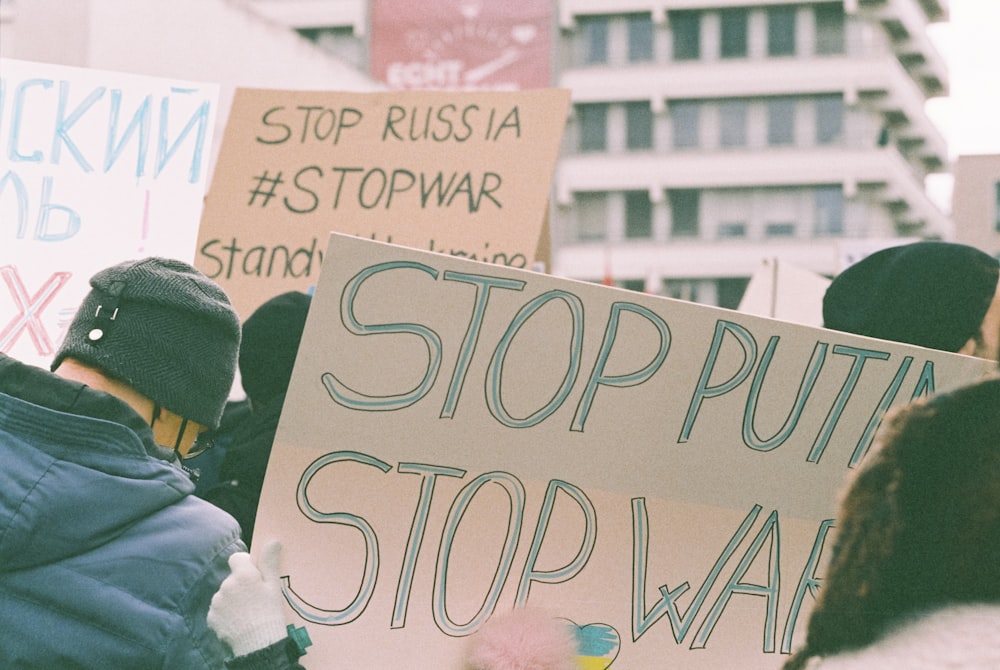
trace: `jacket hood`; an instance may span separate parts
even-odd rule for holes
[[[117,398],[0,355],[0,494],[0,573],[53,563],[103,545],[140,520],[192,493],[195,487],[183,471],[168,461],[171,452],[154,444],[151,431],[140,416]]]

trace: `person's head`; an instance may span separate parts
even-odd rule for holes
[[[997,259],[973,247],[960,244],[927,241],[887,248],[874,253],[848,268],[833,279],[823,298],[824,328],[951,352],[969,354],[996,361],[1000,355],[1000,264]]]
[[[239,367],[242,386],[253,408],[258,409],[271,401],[284,395],[288,387],[311,300],[308,294],[293,291],[281,294],[269,300],[256,309],[243,325],[242,342],[239,355]]]
[[[808,625],[806,645],[785,667],[802,668],[810,656],[822,656],[864,647],[906,616],[954,603],[1000,603],[1000,378],[988,378],[931,399],[922,399],[890,413],[875,446],[856,473],[841,502],[837,520],[837,537],[827,572]]]
[[[200,431],[217,427],[234,380],[240,337],[239,319],[223,289],[193,267],[180,261],[161,258],[149,258],[121,263],[97,272],[90,280],[91,290],[81,304],[50,367],[58,373],[61,366],[87,366],[110,380],[104,389],[123,397],[135,407],[149,408],[148,418],[158,443],[173,448],[182,456],[188,453]]]

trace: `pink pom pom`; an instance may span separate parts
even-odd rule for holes
[[[466,670],[576,670],[576,641],[570,623],[563,619],[554,618],[539,610],[522,608],[493,616],[470,638],[466,658]]]

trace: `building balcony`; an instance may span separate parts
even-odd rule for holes
[[[574,16],[584,14],[613,14],[627,12],[651,12],[655,20],[664,17],[667,10],[690,9],[698,9],[705,10],[732,7],[758,6],[779,3],[766,0],[751,3],[746,0],[558,0],[560,24],[565,28],[572,24]],[[937,21],[947,20],[948,11],[948,0],[904,0],[915,8],[919,7],[924,13],[924,20]],[[883,9],[883,6],[895,4],[894,0],[844,0],[846,10],[859,6],[865,9]],[[825,0],[814,0],[819,3]]]
[[[864,0],[853,0],[859,16],[881,25],[891,40],[893,50],[900,61],[920,83],[927,96],[946,96],[949,88],[948,69],[946,63],[928,36],[926,28],[929,21],[944,21],[948,15],[948,5],[942,0]]]
[[[938,171],[948,163],[947,142],[923,109],[926,99],[902,66],[892,59],[874,58],[862,62],[852,57],[829,57],[821,59],[781,61],[725,61],[635,65],[628,67],[597,66],[567,70],[560,77],[559,86],[571,89],[574,103],[650,100],[654,112],[661,112],[669,100],[744,98],[835,93],[842,93],[847,105],[862,103],[880,115],[901,142],[912,148],[928,172]]]
[[[948,0],[844,0],[844,11],[882,29],[888,38],[894,55],[914,74],[927,96],[946,95],[948,90],[948,67],[929,38],[926,30],[928,23],[948,20]],[[654,23],[665,26],[669,20],[669,11],[678,10],[716,11],[728,7],[759,7],[786,3],[780,1],[762,0],[751,2],[744,0],[559,0],[558,17],[560,27],[565,30],[573,30],[577,16],[596,15],[618,15],[626,13],[649,13]],[[855,43],[854,48],[867,48]]]
[[[732,151],[679,151],[668,154],[639,153],[623,154],[581,154],[564,157],[557,166],[554,180],[556,203],[563,207],[573,205],[573,193],[648,190],[652,203],[661,202],[667,189],[716,189],[806,186],[840,184],[847,199],[864,190],[889,211],[901,234],[948,237],[952,223],[927,195],[922,181],[916,178],[911,167],[899,153],[890,147],[879,149],[855,149],[824,147],[797,148]]]

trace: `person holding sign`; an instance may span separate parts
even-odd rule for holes
[[[823,298],[824,328],[998,361],[1000,357],[1000,286],[998,282],[998,260],[971,246],[953,243],[924,241],[884,249],[870,255],[839,274],[828,287]]]
[[[199,495],[231,514],[239,523],[244,541],[250,547],[264,477],[277,427],[312,297],[296,290],[277,295],[257,308],[243,324],[239,360],[240,379],[250,405],[250,412],[236,421],[227,436],[228,446],[219,470],[219,482]]]
[[[241,324],[223,289],[188,264],[160,257],[120,263],[97,273],[48,372],[0,355],[0,606],[0,668],[56,668],[223,668],[229,651],[206,621],[210,602],[230,572],[230,556],[248,557],[236,523],[228,514],[193,496],[194,486],[181,461],[205,447],[198,435],[217,426],[235,374]],[[287,640],[251,638],[260,644],[243,647],[229,667],[297,668]]]
[[[981,670],[1000,668],[1000,378],[990,378],[929,399],[921,399],[887,416],[883,437],[858,470],[841,503],[837,524],[839,536],[815,607],[810,616],[805,646],[786,662],[784,670],[848,670],[878,668]]]

